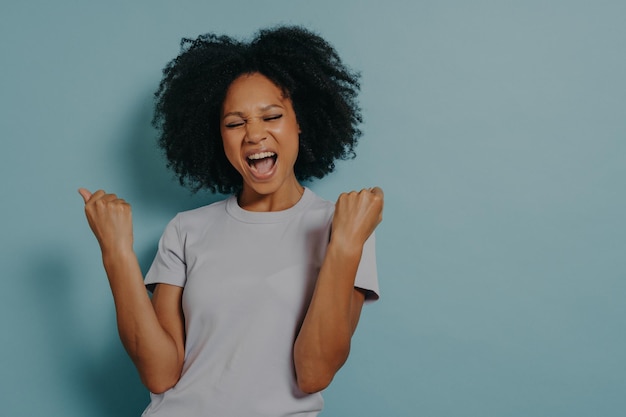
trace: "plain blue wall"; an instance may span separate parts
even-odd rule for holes
[[[309,26],[331,41],[350,65],[362,71],[362,104],[366,121],[357,159],[340,164],[335,174],[311,186],[329,200],[343,190],[379,184],[386,190],[385,220],[378,232],[379,271],[384,298],[364,312],[349,361],[326,394],[326,416],[534,416],[624,416],[626,405],[626,5],[624,1],[284,1],[115,1],[5,1],[0,5],[1,265],[0,413],[4,416],[89,417],[138,416],[148,399],[118,340],[112,301],[95,242],[85,222],[78,186],[113,190],[133,203],[137,252],[144,268],[150,264],[161,229],[176,212],[215,200],[210,194],[191,195],[172,180],[154,146],[154,132],[150,126],[152,98],[163,65],[177,54],[179,38],[213,31],[244,37],[271,23],[295,23]]]

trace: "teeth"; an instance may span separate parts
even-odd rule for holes
[[[273,152],[261,152],[259,153],[253,154],[249,156],[248,155],[248,159],[253,160],[263,159],[265,158],[272,157],[276,154]]]

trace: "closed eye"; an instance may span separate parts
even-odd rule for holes
[[[232,121],[234,122],[225,123],[225,127],[228,128],[234,128],[243,126],[245,122],[243,121]]]
[[[264,117],[264,121],[271,121],[280,119],[284,115],[280,114],[276,114],[278,115],[273,115]]]

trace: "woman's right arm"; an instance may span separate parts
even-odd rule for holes
[[[182,311],[182,288],[165,284],[157,284],[151,301],[145,289],[142,274],[133,247],[132,218],[130,205],[113,194],[106,194],[102,189],[92,194],[82,187],[79,191],[85,202],[85,210],[89,224],[100,245],[104,266],[114,298],[118,329],[121,341],[138,370],[143,383],[152,393],[162,393],[176,384],[181,374],[184,356],[184,319]]]

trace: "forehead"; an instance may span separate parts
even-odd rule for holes
[[[233,110],[234,107],[239,108],[265,107],[274,104],[285,104],[286,98],[281,88],[265,76],[259,73],[253,73],[251,74],[244,74],[235,79],[230,85],[227,91],[223,104],[223,111]]]

